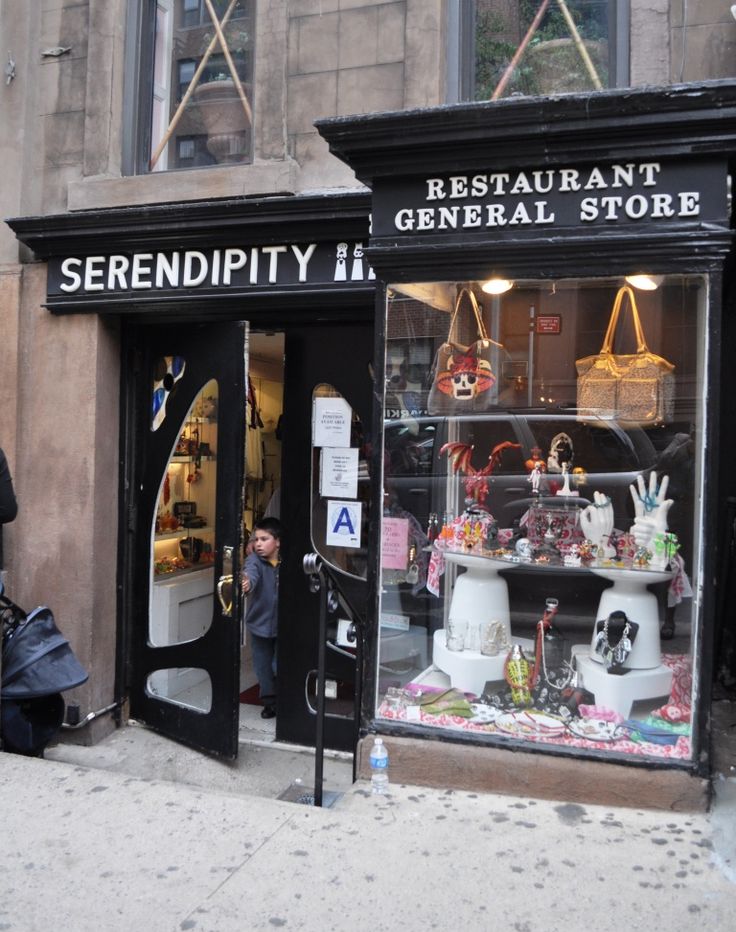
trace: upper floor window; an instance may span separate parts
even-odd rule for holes
[[[254,0],[140,0],[140,28],[136,146],[131,158],[136,173],[200,167],[251,160],[253,116],[252,102],[254,39]]]
[[[627,83],[628,52],[625,46],[626,31],[622,19],[629,5],[621,0],[520,0],[517,4],[503,0],[476,0],[466,5],[464,55],[470,66],[465,68],[462,95],[466,99],[487,100],[513,96],[545,96],[598,90]]]

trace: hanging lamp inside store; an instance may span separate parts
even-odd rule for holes
[[[513,281],[501,278],[491,278],[483,283],[481,287],[484,292],[493,295],[500,295],[510,290],[513,286]]]
[[[626,283],[639,290],[652,291],[657,289],[662,283],[664,275],[653,275],[642,273],[636,273],[625,277]]]

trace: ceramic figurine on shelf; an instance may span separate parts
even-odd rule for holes
[[[525,466],[528,472],[532,472],[535,468],[539,468],[543,472],[546,468],[544,461],[542,457],[542,452],[540,447],[536,446],[531,449],[530,458],[525,461]]]
[[[615,549],[611,546],[610,541],[614,523],[613,507],[610,498],[602,493],[594,492],[594,502],[580,513],[580,524],[587,541],[591,542],[596,549],[596,558],[601,559],[613,559],[616,555]]]
[[[464,485],[466,494],[471,500],[479,505],[483,506],[489,494],[489,477],[500,464],[504,451],[510,449],[519,449],[521,444],[509,441],[505,441],[495,445],[491,452],[486,463],[480,470],[473,466],[471,459],[474,449],[473,445],[457,442],[449,442],[443,445],[440,450],[440,455],[448,454],[454,474],[463,473],[465,477],[462,481]]]
[[[531,693],[531,682],[533,671],[532,666],[524,655],[522,648],[519,644],[514,644],[511,649],[504,663],[504,678],[511,688],[512,700],[516,706],[529,706],[532,700]]]
[[[667,499],[666,494],[669,482],[669,476],[663,476],[660,484],[657,483],[657,472],[650,473],[648,488],[642,475],[637,477],[637,486],[631,485],[630,490],[635,509],[635,518],[630,532],[634,538],[638,548],[649,549],[653,538],[657,534],[663,534],[667,532],[667,518],[669,510],[673,503],[673,499]]]
[[[585,539],[579,546],[579,555],[581,562],[584,566],[588,566],[595,561],[597,547],[590,539]]]
[[[557,496],[576,496],[580,494],[576,491],[573,491],[570,487],[570,471],[568,462],[563,462],[562,466],[563,486],[556,493]]]
[[[541,461],[537,461],[534,465],[529,475],[528,480],[531,485],[533,495],[540,495],[540,490],[542,475],[544,470]]]

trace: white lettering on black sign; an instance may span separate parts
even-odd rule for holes
[[[382,205],[390,209],[391,228],[402,233],[444,232],[603,224],[649,221],[700,220],[705,186],[702,170],[693,178],[681,167],[652,161],[580,168],[556,168],[511,172],[483,172],[426,178],[421,182],[411,183],[402,198],[396,188],[387,186]],[[389,215],[374,207],[383,220],[379,234],[389,232]],[[717,184],[708,192],[712,207],[721,193]],[[395,209],[397,199],[405,205]]]
[[[342,242],[251,246],[247,247],[140,252],[125,254],[74,256],[50,261],[49,294],[64,296],[83,294],[170,291],[186,289],[226,289],[231,287],[248,288],[308,283],[361,283],[375,280],[375,275],[364,257],[363,242]]]

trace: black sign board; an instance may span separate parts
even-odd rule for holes
[[[319,242],[203,248],[173,249],[113,253],[104,255],[81,255],[50,258],[48,276],[48,306],[86,298],[106,299],[127,296],[151,299],[167,297],[178,294],[244,292],[303,285],[313,285],[342,288],[365,284],[374,280],[374,275],[364,256],[362,242],[345,241],[332,243]]]
[[[610,234],[618,228],[645,227],[668,227],[726,221],[727,175],[724,160],[645,160],[572,167],[556,167],[462,172],[424,177],[382,179],[374,185],[373,236],[450,237],[460,234],[494,238],[552,235],[561,231],[604,229]]]

